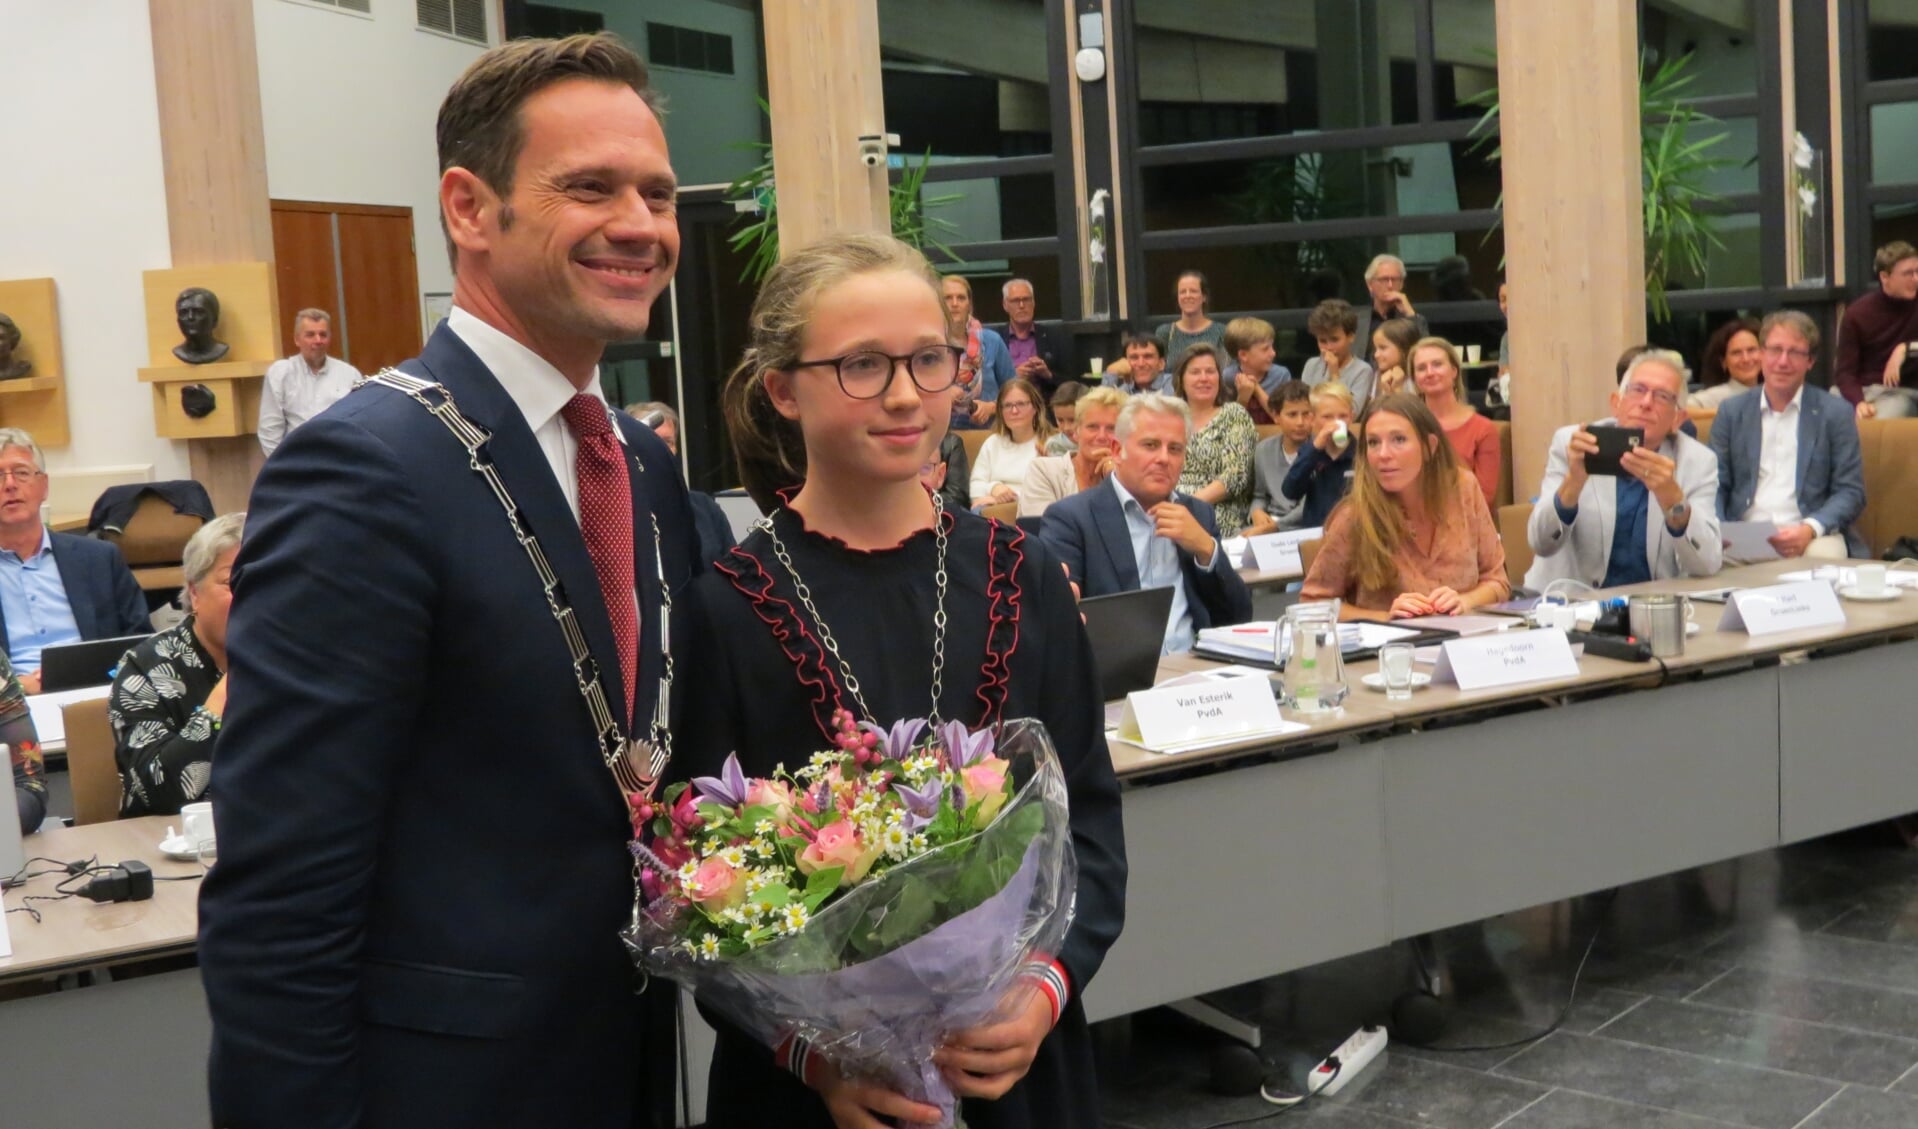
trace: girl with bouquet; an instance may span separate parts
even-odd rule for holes
[[[976,730],[1027,716],[1045,723],[1064,767],[1078,872],[1075,915],[1060,951],[1036,962],[990,1024],[950,1034],[934,1060],[958,1095],[969,1127],[1069,1127],[1099,1124],[1091,1040],[1078,998],[1122,926],[1126,867],[1119,793],[1103,738],[1102,707],[1090,649],[1065,572],[1037,539],[970,513],[940,508],[918,479],[947,431],[960,356],[947,341],[936,276],[919,253],[889,237],[850,235],[825,239],[787,258],[766,280],[753,309],[748,350],[724,391],[725,415],[745,486],[772,517],[691,586],[683,642],[688,688],[673,770],[675,777],[715,776],[733,751],[746,777],[770,777],[777,764],[796,769],[835,741],[846,713],[879,726],[928,715]],[[935,1121],[939,1110],[840,1071],[801,1043],[768,1048],[709,1011],[718,1030],[706,1119],[713,1128],[780,1126],[861,1129]]]

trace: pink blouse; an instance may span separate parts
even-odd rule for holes
[[[1397,583],[1380,588],[1361,588],[1352,566],[1356,517],[1351,505],[1341,504],[1328,521],[1320,550],[1301,588],[1304,600],[1341,599],[1351,606],[1374,611],[1389,611],[1397,596],[1407,591],[1423,595],[1443,586],[1462,594],[1482,584],[1497,582],[1497,601],[1509,595],[1505,552],[1476,478],[1460,474],[1457,504],[1467,520],[1440,520],[1430,555],[1421,554],[1415,544],[1402,545],[1395,559]]]

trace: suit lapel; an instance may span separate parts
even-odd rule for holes
[[[1136,590],[1140,584],[1138,568],[1132,550],[1128,525],[1115,489],[1109,480],[1098,489],[1092,500],[1093,526],[1112,568],[1120,580],[1122,590]]]
[[[1749,485],[1735,500],[1739,510],[1738,517],[1742,517],[1755,500],[1758,477],[1763,459],[1762,445],[1763,441],[1762,425],[1763,415],[1766,405],[1763,399],[1765,394],[1762,388],[1755,395],[1760,398],[1754,401],[1750,414],[1750,422],[1743,430],[1741,444],[1749,473],[1742,478]],[[1729,521],[1733,515],[1726,515]]]
[[[486,449],[511,494],[529,531],[535,536],[571,607],[597,666],[605,696],[617,717],[625,700],[623,678],[605,602],[579,524],[523,415],[498,381],[444,323],[436,331],[415,366],[449,389],[463,414],[492,433]],[[539,591],[528,565],[529,594]]]
[[[1817,453],[1816,448],[1822,437],[1823,431],[1819,417],[1819,407],[1808,387],[1801,395],[1797,434],[1796,485],[1801,495],[1808,479],[1808,472]]]

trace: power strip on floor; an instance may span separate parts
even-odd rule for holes
[[[1308,1077],[1308,1090],[1312,1095],[1332,1096],[1360,1074],[1386,1047],[1388,1040],[1386,1029],[1381,1026],[1366,1026],[1358,1030],[1314,1068]]]

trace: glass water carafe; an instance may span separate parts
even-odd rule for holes
[[[1286,610],[1281,645],[1283,657],[1282,684],[1282,704],[1300,714],[1313,715],[1336,711],[1341,707],[1348,693],[1341,653],[1339,633],[1339,601],[1298,603]]]

